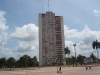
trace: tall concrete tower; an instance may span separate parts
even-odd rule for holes
[[[39,64],[40,66],[55,65],[63,65],[64,63],[65,54],[64,53],[65,44],[64,43],[64,32],[63,21],[63,17],[61,16],[55,16],[55,13],[51,12],[47,12],[45,13],[40,13],[39,16]]]

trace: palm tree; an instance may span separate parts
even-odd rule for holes
[[[97,57],[96,64],[97,62],[99,57],[99,53],[98,49],[100,49],[100,41],[99,43],[97,39],[96,41],[93,41],[92,45],[93,49],[96,49],[97,51]]]
[[[68,55],[68,65],[69,63],[69,59],[70,51],[68,47],[67,46],[64,50],[66,55],[67,53]]]

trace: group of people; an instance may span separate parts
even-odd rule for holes
[[[57,67],[57,73],[62,73],[61,70],[61,66]],[[90,66],[86,65],[86,70],[89,70],[87,69],[92,70],[92,67],[89,65]]]
[[[86,64],[86,69],[87,71],[89,67],[89,70],[92,70],[92,67],[87,65]]]
[[[61,70],[61,66],[57,67],[57,73],[62,73]],[[87,66],[89,65],[86,65],[86,70],[89,70],[87,69],[91,70],[92,70],[92,69],[91,65]]]

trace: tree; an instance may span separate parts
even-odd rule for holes
[[[71,56],[72,60],[73,67],[74,67],[74,63],[76,58],[73,56]]]
[[[4,57],[0,59],[0,65],[3,69],[6,63],[6,57],[5,59]]]
[[[14,57],[10,57],[7,59],[7,63],[10,68],[11,71],[12,66],[15,66],[16,59],[15,61]]]
[[[35,55],[33,58],[29,59],[29,65],[32,66],[36,66],[34,67],[38,66],[38,64],[37,57]]]
[[[67,46],[64,50],[66,55],[67,53],[68,55],[68,59],[70,54],[70,51],[68,47]],[[69,63],[69,59],[68,60],[68,65]]]
[[[100,50],[100,41],[99,43],[97,39],[96,41],[93,41],[92,45],[93,49],[96,49],[97,51],[97,58],[96,63],[98,60],[99,56],[98,47]]]
[[[93,62],[96,62],[96,57],[92,52],[90,55],[90,58],[94,59],[93,60]]]
[[[38,66],[38,64],[37,57],[35,55],[33,58],[34,62],[34,66]]]
[[[86,58],[86,57],[81,55],[80,53],[77,57],[77,61],[82,67],[82,65],[84,62],[84,58]]]
[[[21,56],[19,60],[17,60],[17,65],[20,67],[25,67],[25,68],[29,67],[38,66],[38,64],[37,57],[35,56],[31,58],[31,57],[27,55],[23,55],[22,58]]]
[[[25,66],[23,67],[28,67],[29,63],[29,59],[31,59],[30,56],[26,55],[22,55],[24,56],[20,57],[19,62],[22,67]]]

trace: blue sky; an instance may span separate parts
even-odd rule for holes
[[[31,56],[31,57],[36,56],[38,57],[39,46],[38,43],[38,14],[41,13],[42,13],[42,4],[43,6],[43,10],[44,14],[47,10],[48,12],[48,0],[4,0],[0,0],[0,51],[0,57],[5,57],[7,58],[11,56],[15,57],[17,59],[21,56],[25,54],[27,54]],[[71,51],[71,55],[74,55],[74,52],[73,43],[76,43],[77,56],[79,54],[86,55],[87,57],[92,53],[94,53],[96,56],[96,50],[93,50],[91,44],[94,40],[98,39],[99,42],[100,40],[100,18],[100,5],[99,7],[100,1],[98,0],[49,0],[50,1],[49,6],[50,6],[49,10],[55,13],[55,15],[63,16],[64,22],[64,28],[65,42],[65,46],[68,46]]]

